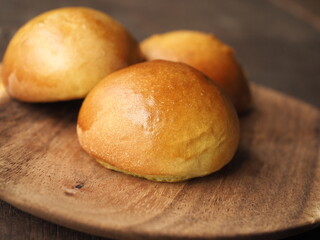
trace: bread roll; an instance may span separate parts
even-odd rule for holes
[[[230,97],[238,112],[246,111],[251,105],[251,96],[249,86],[241,68],[234,55],[234,52],[231,48],[220,41],[212,35],[194,31],[182,31],[174,31],[149,37],[142,42],[140,46],[143,54],[147,60],[161,59],[186,63],[187,64],[201,71],[214,80],[223,88]]]
[[[228,163],[234,155],[238,146],[239,138],[239,125],[237,115],[232,104],[220,89],[202,73],[185,64],[159,60],[133,65],[110,74],[95,87],[88,95],[83,103],[78,118],[77,131],[80,145],[101,164],[110,169],[152,180],[173,182],[206,175],[218,170]]]
[[[1,105],[6,104],[9,100],[10,98],[8,96],[6,91],[5,90],[2,79],[1,74],[0,75],[0,108],[1,106]],[[2,70],[2,64],[0,64],[0,74]]]
[[[14,35],[5,53],[3,61],[3,79],[8,92],[14,98],[29,102],[47,102],[83,98],[93,87],[99,81],[107,75],[114,71],[139,61],[141,57],[138,44],[121,24],[107,15],[93,9],[78,7],[70,7],[50,11],[40,15],[27,23]]]

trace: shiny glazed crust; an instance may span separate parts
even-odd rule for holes
[[[239,127],[238,118],[232,104],[219,88],[204,75],[195,69],[185,64],[157,60],[133,65],[113,73],[100,82],[87,96],[80,110],[78,120],[77,131],[80,144],[86,151],[106,167],[129,174],[159,181],[178,181],[209,174],[221,168],[231,160],[235,153],[239,142]]]
[[[95,84],[110,73],[131,64],[138,62],[141,57],[138,44],[122,25],[107,15],[93,9],[78,7],[72,7],[54,10],[44,13],[33,19],[21,27],[10,42],[3,59],[3,79],[8,92],[11,96],[20,100],[31,102],[41,102],[65,100],[85,97]]]
[[[230,97],[238,112],[241,112],[251,107],[251,96],[249,86],[241,68],[234,55],[234,51],[229,47],[210,34],[194,31],[179,30],[181,31],[174,31],[162,34],[154,35],[146,39],[140,44],[142,53],[147,60],[151,60],[160,59],[181,62],[185,63],[201,71],[214,80],[223,88]]]

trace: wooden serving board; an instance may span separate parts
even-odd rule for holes
[[[120,239],[214,239],[243,238],[262,239],[283,237],[320,225],[319,110],[299,101],[266,88],[253,85],[252,89],[254,94],[255,110],[241,117],[241,128],[242,136],[239,150],[234,159],[220,171],[209,176],[179,183],[158,183],[125,175],[105,169],[99,165],[80,148],[76,134],[76,118],[82,101],[42,104],[28,104],[9,99],[0,86],[0,198],[25,211],[58,224],[97,235]]]

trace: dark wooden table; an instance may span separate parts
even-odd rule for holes
[[[80,0],[75,1],[69,0],[49,1],[35,0],[0,0],[0,55],[1,58],[9,40],[16,30],[26,21],[44,11],[59,7],[76,5],[89,6],[104,11],[120,21],[140,40],[154,33],[163,32],[176,29],[194,29],[213,33],[234,48],[251,81],[270,87],[293,96],[318,107],[320,106],[320,0],[271,0],[267,1],[257,0],[226,0],[222,1],[214,0],[164,0],[160,1],[152,0],[94,0],[90,1]],[[61,240],[66,239],[103,239],[71,230],[32,216],[17,209],[4,202],[0,201],[0,239],[51,239]],[[318,228],[287,239],[311,239],[314,234],[320,236],[320,228]]]

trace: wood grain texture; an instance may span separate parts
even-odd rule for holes
[[[294,96],[319,107],[320,103],[319,87],[320,61],[320,32],[308,22],[284,8],[280,8],[269,1],[257,0],[244,0],[240,1],[228,0],[203,0],[199,1],[189,0],[164,0],[160,1],[140,0],[66,0],[54,1],[32,0],[1,0],[0,9],[0,55],[1,57],[8,42],[13,34],[23,23],[46,10],[63,6],[78,5],[90,6],[103,11],[114,17],[121,22],[140,40],[152,34],[177,29],[193,29],[212,32],[235,49],[238,56],[248,75],[249,80],[278,90]],[[46,240],[87,239],[96,240],[100,238],[67,229],[30,215],[19,210],[4,202],[0,201],[0,239],[18,240],[23,239],[42,239]],[[319,15],[319,0],[293,0],[298,4],[314,14]],[[320,226],[317,229],[291,238],[289,240],[312,239],[312,235],[320,235]],[[273,239],[280,238],[276,234]],[[0,127],[2,124],[2,119],[0,119]],[[294,230],[289,233],[294,234]]]
[[[242,140],[239,150],[233,161],[220,171],[209,176],[180,183],[157,183],[129,176],[104,169],[83,151],[78,143],[75,130],[75,123],[81,101],[45,104],[28,104],[9,99],[5,96],[1,98],[0,153],[0,198],[23,210],[38,216],[68,227],[97,235],[121,239],[170,239],[227,238],[238,237],[255,239],[261,236],[265,239],[289,235],[305,228],[310,228],[320,224],[320,176],[319,153],[319,111],[298,101],[262,87],[253,86],[256,107],[254,111],[241,117]]]

